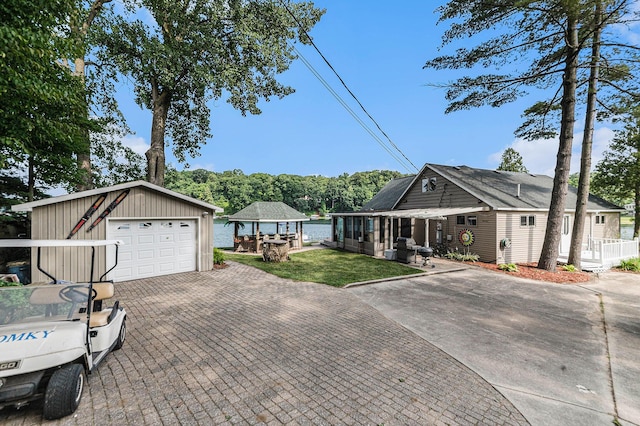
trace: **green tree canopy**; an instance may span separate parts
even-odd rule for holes
[[[300,211],[310,214],[357,211],[392,179],[403,176],[400,172],[381,170],[354,173],[353,175],[344,174],[337,177],[305,176],[282,174],[276,176],[263,173],[257,173],[246,175],[240,170],[225,171],[221,173],[208,171],[201,169],[190,171],[177,171],[169,166],[167,173],[166,187],[176,191],[214,204],[225,209],[225,214],[232,214],[256,201],[281,201]]]
[[[524,165],[522,157],[519,152],[509,146],[503,153],[501,158],[501,162],[497,169],[502,171],[521,172],[527,173],[528,171]]]
[[[165,169],[165,135],[178,161],[183,162],[187,156],[197,156],[199,147],[211,136],[208,101],[224,97],[243,114],[260,114],[259,99],[268,101],[272,96],[283,97],[294,90],[278,82],[275,76],[286,70],[295,58],[292,42],[296,40],[307,43],[306,34],[324,13],[309,2],[292,3],[288,0],[281,2],[266,0],[202,0],[188,1],[142,0],[134,4],[142,8],[132,7],[129,14],[107,18],[102,36],[97,37],[103,47],[99,55],[103,63],[113,64],[133,82],[137,104],[152,111],[151,147],[147,152],[147,177],[150,182],[163,185]],[[147,12],[151,18],[140,19]]]
[[[63,66],[61,59],[75,55],[77,46],[72,42],[62,22],[73,13],[76,4],[75,0],[52,0],[42,1],[8,0],[0,3],[0,50],[2,57],[0,64],[0,163],[3,169],[15,175],[28,175],[29,198],[33,198],[36,186],[73,185],[80,177],[75,162],[75,155],[82,143],[83,136],[93,125],[87,118],[84,85]]]
[[[634,237],[638,237],[640,229],[640,107],[636,106],[630,110],[626,118],[624,128],[616,132],[616,136],[606,152],[603,159],[596,165],[596,170],[592,178],[592,186],[597,194],[601,194],[605,198],[619,205],[625,204],[629,198],[633,200],[635,207]]]

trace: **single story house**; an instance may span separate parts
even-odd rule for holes
[[[481,261],[492,263],[521,263],[538,261],[544,240],[554,178],[542,175],[479,169],[463,166],[456,167],[432,164],[426,164],[417,175],[392,180],[357,213],[334,213],[332,221],[333,241],[341,248],[374,256],[384,256],[386,251],[393,249],[398,237],[412,238],[420,245],[477,254]],[[625,210],[591,194],[589,201],[583,241],[587,250],[597,239],[620,238],[620,214]],[[559,252],[566,253],[569,249],[577,197],[575,188],[569,187]]]
[[[216,213],[222,212],[221,208],[144,181],[136,181],[127,183],[49,198],[13,206],[12,210],[31,212],[31,239],[52,239],[121,240],[125,243],[118,248],[118,265],[106,277],[115,281],[122,281],[183,272],[209,270],[213,268],[213,219]],[[47,271],[51,271],[56,278],[80,282],[89,280],[90,250],[80,247],[68,248],[43,248],[42,267]],[[97,278],[115,264],[116,246],[108,248],[100,247],[96,252]],[[48,281],[47,277],[37,270],[34,249],[31,263],[32,281]],[[78,229],[82,217],[87,217],[86,222]]]

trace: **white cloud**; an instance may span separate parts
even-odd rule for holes
[[[124,146],[128,147],[138,154],[144,156],[146,152],[151,146],[146,142],[144,138],[136,136],[130,135],[126,135],[121,141]]]
[[[528,169],[530,173],[554,176],[558,149],[558,138],[553,139],[528,141],[521,139],[516,139],[508,146],[503,149],[512,148],[522,155],[524,165]],[[607,127],[601,127],[594,131],[593,143],[591,156],[592,160],[591,167],[593,170],[598,162],[603,158],[603,154],[608,148],[614,136],[614,131]],[[582,132],[574,135],[573,146],[571,160],[571,173],[579,172],[580,168],[580,161],[582,137]],[[490,164],[495,164],[495,168],[500,164],[502,154],[504,150],[491,154],[488,159]]]
[[[203,169],[209,171],[214,171],[214,165],[213,163],[205,164],[201,164],[198,163],[194,164],[190,164],[188,169],[184,168],[181,169],[184,170],[194,170]]]

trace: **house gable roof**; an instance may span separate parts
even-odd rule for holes
[[[44,206],[85,197],[89,197],[109,192],[120,191],[137,187],[143,187],[189,203],[197,205],[217,213],[223,212],[222,208],[216,206],[194,198],[175,192],[162,187],[142,180],[139,180],[112,186],[94,189],[35,201],[12,206],[12,210],[17,211],[31,211],[36,207]]]
[[[306,215],[296,210],[282,202],[255,202],[234,214],[229,216],[228,221],[233,222],[295,222],[308,221],[309,219]]]
[[[368,211],[391,210],[397,203],[413,181],[416,176],[412,176],[397,178],[391,180],[368,202],[362,207],[362,211]]]
[[[436,173],[447,179],[467,192],[496,210],[515,210],[548,209],[550,205],[553,186],[553,178],[543,175],[472,168],[465,166],[447,166],[431,164],[425,164],[420,173],[416,175],[394,205],[394,209],[407,193],[423,176],[431,171]],[[620,211],[624,209],[595,196],[590,194],[587,208],[591,211]],[[566,210],[574,210],[577,199],[577,191],[575,187],[569,186],[566,203]]]

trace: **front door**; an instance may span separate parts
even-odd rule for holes
[[[564,215],[563,218],[561,238],[559,251],[562,253],[568,253],[570,248],[572,227],[571,222],[571,215]]]

